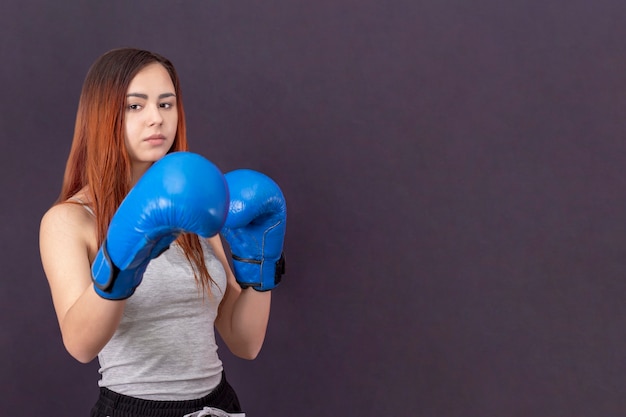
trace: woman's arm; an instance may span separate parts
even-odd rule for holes
[[[43,267],[50,286],[54,306],[60,327],[64,344],[68,352],[79,361],[85,363],[92,361],[110,339],[119,325],[126,302],[106,300],[97,295],[94,290],[91,275],[91,261],[96,254],[95,220],[84,208],[76,204],[67,203],[54,206],[43,216],[40,227],[40,251]]]
[[[269,318],[271,301],[271,291],[260,292],[250,288],[242,290],[238,284],[227,260],[221,240],[218,235],[209,240],[217,257],[223,264],[227,277],[227,289],[220,305],[215,325],[220,335],[233,354],[245,359],[255,359],[261,349],[264,341]]]

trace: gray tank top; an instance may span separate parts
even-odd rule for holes
[[[188,400],[202,397],[208,394],[219,384],[223,367],[217,353],[218,348],[215,340],[214,323],[219,305],[226,287],[226,276],[223,266],[214,254],[209,243],[201,239],[205,253],[205,261],[210,274],[217,285],[212,285],[212,295],[203,296],[193,277],[192,268],[180,247],[176,243],[148,265],[141,284],[128,300],[122,320],[113,337],[98,355],[101,375],[99,386],[106,387],[120,394],[151,400]]]

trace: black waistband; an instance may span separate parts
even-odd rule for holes
[[[214,407],[229,412],[242,412],[235,392],[226,379],[222,372],[222,379],[216,388],[206,396],[198,399],[178,401],[169,401],[147,400],[120,394],[101,386],[98,400],[91,413],[91,417],[179,417],[200,410],[204,407]]]

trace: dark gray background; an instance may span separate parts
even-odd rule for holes
[[[256,361],[242,361],[220,349],[229,376],[250,416],[599,416],[626,415],[625,305],[624,252],[626,245],[625,205],[626,3],[621,0],[554,0],[550,1],[496,0],[141,1],[63,2],[4,0],[0,8],[0,138],[0,178],[4,195],[0,220],[0,314],[2,318],[0,402],[3,415],[85,416],[96,397],[97,364],[79,365],[64,351],[38,254],[38,221],[59,192],[82,81],[90,64],[108,49],[123,46],[147,47],[172,59],[181,74],[192,149],[214,161],[225,171],[245,166],[265,172],[281,184],[288,201],[287,277],[276,293],[265,347]]]

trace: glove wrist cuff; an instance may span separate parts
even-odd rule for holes
[[[96,256],[91,269],[92,271],[92,280],[96,288],[103,291],[109,291],[113,286],[120,271],[120,269],[115,265],[111,259],[107,249],[107,241],[106,238]]]
[[[271,290],[278,286],[282,280],[282,276],[285,272],[285,258],[282,252],[278,260],[273,262],[268,260],[246,259],[233,254],[233,262],[234,270],[237,281],[242,288],[246,288],[251,287],[257,291],[263,292]]]
[[[122,300],[131,296],[134,292],[134,288],[125,291],[120,288],[116,288],[115,284],[120,276],[121,270],[115,265],[111,259],[107,249],[107,242],[106,238],[97,254],[92,267],[92,279],[95,291],[100,297],[111,300]]]

